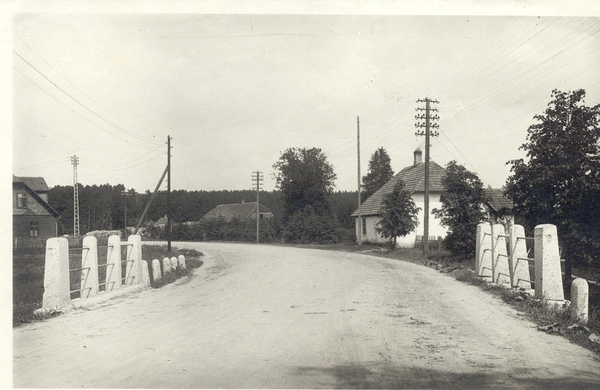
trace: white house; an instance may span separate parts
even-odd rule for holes
[[[352,215],[355,219],[356,234],[359,238],[359,229],[362,229],[362,242],[385,243],[390,242],[375,231],[376,223],[381,219],[379,215],[384,196],[392,192],[395,185],[400,179],[404,182],[406,190],[412,193],[412,197],[416,205],[420,210],[418,214],[419,225],[415,231],[404,237],[397,237],[397,245],[401,247],[414,247],[417,240],[417,235],[421,239],[424,233],[424,217],[425,165],[422,158],[422,153],[418,148],[414,153],[414,160],[413,165],[404,168],[371,196],[364,201],[360,207],[362,221],[358,220],[358,209]],[[430,180],[429,189],[429,241],[433,241],[446,236],[447,230],[441,226],[439,219],[435,218],[431,211],[441,207],[440,196],[443,192],[442,179],[445,174],[445,169],[430,159],[429,170],[429,176]]]

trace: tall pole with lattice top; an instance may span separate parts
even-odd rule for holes
[[[79,158],[74,154],[71,158],[71,162],[73,166],[73,172],[74,194],[74,236],[80,236],[79,211],[78,188],[77,171],[77,166],[79,163]]]
[[[424,222],[423,245],[423,252],[427,255],[429,248],[429,178],[430,156],[430,137],[440,135],[437,131],[430,130],[439,128],[439,126],[436,122],[440,117],[436,114],[432,116],[430,112],[437,112],[438,108],[431,108],[429,104],[436,104],[440,102],[427,98],[424,99],[418,99],[416,103],[425,103],[425,108],[421,107],[416,108],[416,111],[425,111],[425,114],[417,114],[414,118],[418,121],[425,121],[415,123],[415,128],[425,128],[425,130],[420,130],[415,133],[416,136],[425,136],[426,143],[425,146],[425,184],[424,207]]]
[[[256,171],[252,173],[252,180],[256,185],[256,197],[257,195],[256,202],[256,242],[259,243],[260,227],[260,215],[259,196],[260,186],[264,179],[263,176],[263,172]]]

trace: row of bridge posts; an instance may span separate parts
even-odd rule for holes
[[[503,224],[480,223],[477,227],[475,267],[475,272],[479,277],[494,283],[527,290],[534,288],[534,297],[556,303],[564,303],[562,272],[557,229],[555,225],[543,224],[535,227],[533,237],[526,237],[522,226],[518,225],[510,226],[507,233]],[[587,282],[583,279],[575,279],[571,291],[571,306],[572,316],[587,322],[587,310],[588,295]],[[530,259],[526,241],[533,241],[534,257]]]

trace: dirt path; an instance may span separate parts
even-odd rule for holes
[[[462,284],[431,269],[403,262],[361,255],[325,251],[255,245],[176,243],[177,248],[192,245],[206,254],[205,263],[190,282],[111,301],[105,306],[89,311],[75,311],[42,323],[27,325],[14,330],[14,387],[189,388],[587,388],[600,388],[600,360],[592,353],[558,337],[539,332],[509,307],[475,287]]]

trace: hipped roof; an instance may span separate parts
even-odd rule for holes
[[[508,198],[504,195],[504,191],[501,189],[494,189],[489,187],[484,190],[487,200],[487,204],[490,208],[496,212],[498,212],[504,209],[509,211],[513,209],[513,202]]]
[[[373,215],[379,215],[384,196],[392,192],[394,187],[399,180],[403,180],[405,187],[403,188],[411,193],[421,192],[425,192],[425,163],[421,162],[416,165],[412,165],[404,168],[372,195],[361,204],[360,209],[362,216]],[[445,175],[445,169],[433,161],[430,161],[429,168],[429,192],[444,192],[442,180]],[[358,209],[351,214],[355,217],[358,217]]]
[[[216,206],[213,210],[210,211],[202,218],[206,220],[222,218],[227,222],[230,222],[235,219],[244,221],[250,217],[256,210],[256,202],[248,202],[246,203],[225,204]],[[259,203],[259,205],[259,210],[260,214],[272,212],[267,208]]]
[[[38,193],[42,192],[48,192],[49,188],[43,177],[18,177],[13,174],[13,182],[21,182],[26,184],[29,188]]]

